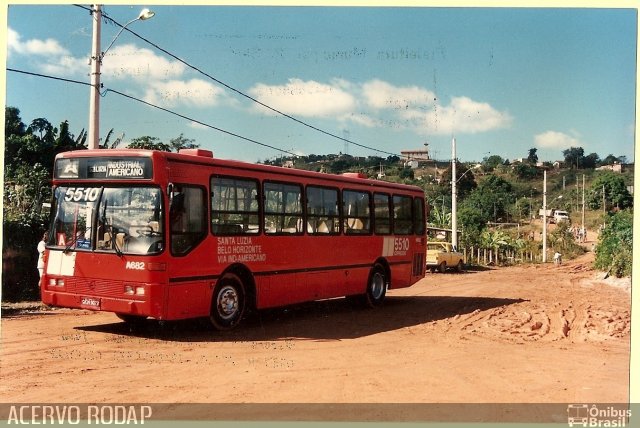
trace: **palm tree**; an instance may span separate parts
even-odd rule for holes
[[[491,231],[485,230],[481,236],[481,240],[485,248],[489,248],[495,253],[496,257],[496,263],[498,260],[498,255],[500,248],[508,246],[511,239],[507,234],[502,231]],[[489,261],[493,261],[491,257]]]
[[[111,145],[109,145],[109,141],[115,129],[111,128],[106,137],[104,141],[104,144],[99,145],[99,148],[104,149],[113,149],[117,148],[122,141],[124,137],[125,134],[123,133],[118,137],[117,137]]]
[[[444,210],[440,209],[436,206],[431,210],[430,216],[433,226],[438,227],[445,228],[450,227],[451,223],[451,212],[445,212]]]

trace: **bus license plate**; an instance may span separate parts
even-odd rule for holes
[[[101,305],[100,299],[96,298],[88,297],[82,297],[81,300],[81,307],[89,309],[100,310],[100,303]]]

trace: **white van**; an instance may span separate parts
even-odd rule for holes
[[[566,221],[568,222],[570,219],[567,211],[559,210],[555,210],[554,213],[553,217],[555,221],[555,223],[558,223]]]

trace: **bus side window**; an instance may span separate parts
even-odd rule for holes
[[[413,234],[413,205],[412,200],[409,196],[394,195],[393,199],[394,211],[394,234],[404,235]]]
[[[371,230],[370,227],[370,197],[369,192],[345,190],[343,193],[343,213],[345,233],[348,234],[369,234]]]
[[[257,180],[235,177],[213,176],[211,180],[211,215],[211,229],[213,234],[218,235],[258,234],[260,230],[258,184]]]
[[[338,189],[311,186],[306,187],[306,203],[308,227],[308,232],[312,234],[340,234],[338,195]]]
[[[388,194],[374,193],[374,226],[376,234],[391,234],[390,197]]]
[[[300,185],[292,184],[269,182],[264,182],[264,229],[266,234],[299,234],[303,232],[302,227],[303,220],[302,199],[302,190]]]

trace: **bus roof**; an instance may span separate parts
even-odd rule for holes
[[[317,179],[345,183],[350,183],[380,187],[384,187],[406,191],[423,192],[421,188],[417,186],[363,178],[363,174],[354,173],[336,174],[331,174],[284,167],[258,164],[240,161],[215,158],[210,150],[192,149],[182,150],[178,153],[141,149],[98,149],[96,150],[81,150],[64,152],[57,154],[56,159],[108,157],[112,158],[125,157],[145,157],[155,159],[163,158],[169,161],[233,168],[248,171],[260,172],[300,178]]]

